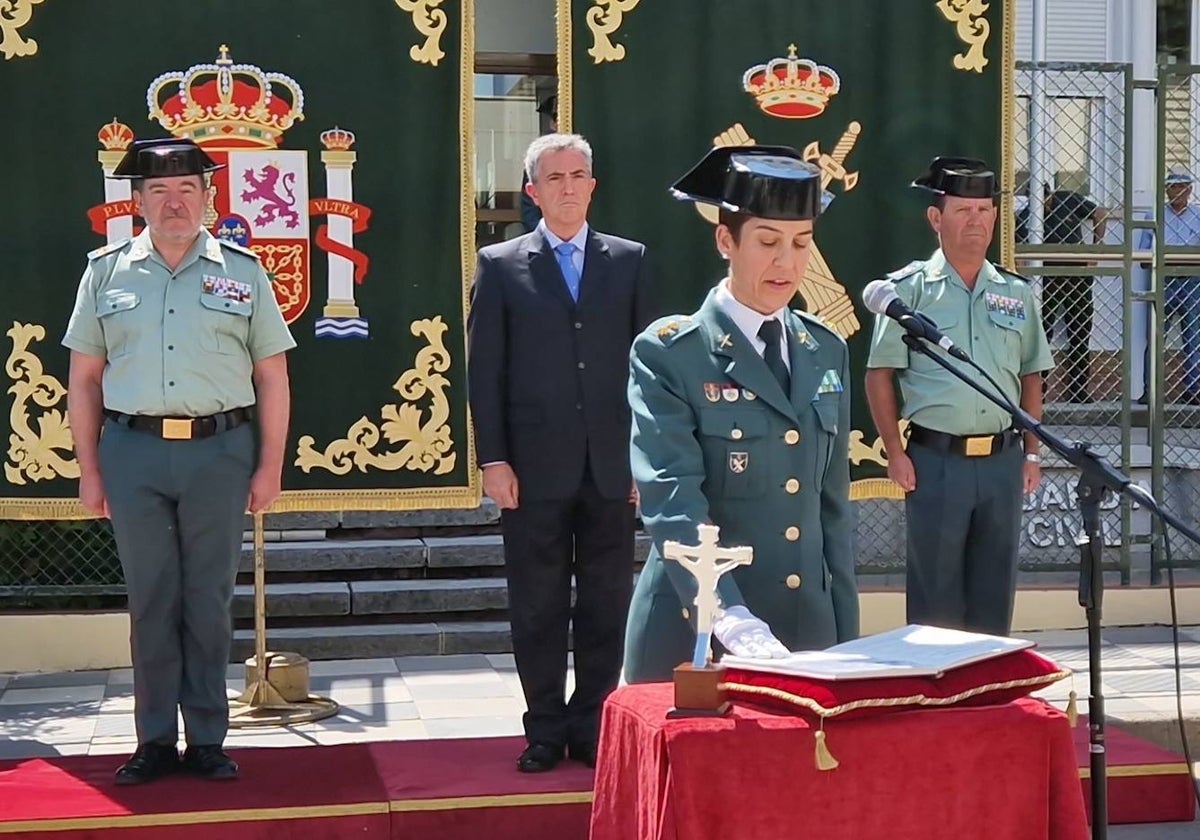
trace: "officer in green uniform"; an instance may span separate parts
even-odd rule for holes
[[[86,508],[111,519],[128,593],[138,750],[116,773],[119,785],[146,782],[179,768],[177,709],[182,711],[187,745],[181,767],[208,779],[235,779],[239,768],[222,750],[228,719],[225,678],[231,643],[231,602],[246,511],[264,510],[279,494],[289,406],[285,351],[295,346],[281,315],[268,279],[254,252],[212,236],[201,227],[208,196],[204,174],[220,168],[190,140],[137,140],[112,175],[133,180],[134,201],[147,226],[138,236],[90,252],[63,344],[70,349],[69,414],[80,470],[80,499]]]
[[[721,545],[753,547],[753,563],[722,575],[717,586],[721,610],[712,634],[726,651],[739,655],[773,658],[791,650],[823,648],[858,636],[859,612],[851,544],[853,521],[849,498],[848,443],[850,412],[847,347],[840,337],[811,316],[789,309],[811,254],[814,221],[827,201],[818,170],[787,146],[715,148],[673,187],[675,197],[719,206],[716,245],[730,269],[694,315],[661,318],[636,339],[631,355],[632,469],[639,489],[643,521],[654,543],[636,587],[629,615],[624,668],[628,682],[668,680],[674,667],[691,658],[695,637],[693,609],[697,581],[679,563],[662,558],[665,540],[695,545],[699,523],[718,524]]]
[[[907,541],[907,621],[1003,635],[1010,631],[1015,593],[1023,493],[1030,494],[1041,480],[1037,438],[1014,431],[1011,416],[923,355],[910,350],[901,340],[904,330],[895,320],[878,316],[866,373],[866,392],[872,416],[888,455],[888,474],[906,493]],[[929,318],[1002,386],[1005,395],[1039,420],[1042,412],[1042,373],[1054,367],[1036,297],[1024,279],[986,260],[996,217],[994,176],[982,160],[940,157],[912,184],[934,196],[926,216],[941,245],[929,260],[913,263],[889,276],[900,299]],[[894,377],[899,379],[904,416],[911,424],[906,454],[899,429]],[[972,378],[990,388],[978,373],[965,369]]]

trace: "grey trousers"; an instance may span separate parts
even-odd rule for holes
[[[128,594],[135,701],[135,721],[139,743],[175,744],[178,738],[177,707],[182,713],[188,745],[220,745],[229,729],[225,678],[232,636],[230,609],[240,550],[250,479],[256,464],[256,443],[252,423],[202,440],[169,441],[107,421],[99,445],[99,463]]]
[[[1020,527],[1022,514],[1023,450],[1019,444],[989,457],[971,457],[942,453],[911,442],[908,451],[915,468],[917,487],[906,498],[907,536],[907,622],[955,628],[1003,636],[1010,632],[1015,595]]]

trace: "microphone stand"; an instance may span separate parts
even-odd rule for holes
[[[1130,478],[1091,450],[1089,443],[1069,442],[1048,429],[1008,398],[990,376],[967,357],[970,365],[981,373],[996,390],[993,394],[966,375],[941,354],[936,353],[920,338],[907,332],[902,339],[909,348],[928,357],[974,390],[1011,414],[1015,426],[1036,436],[1050,449],[1080,470],[1080,478],[1076,486],[1078,504],[1086,540],[1080,539],[1081,561],[1078,599],[1087,617],[1089,660],[1089,739],[1093,840],[1104,840],[1108,823],[1105,718],[1101,676],[1101,628],[1103,592],[1100,505],[1111,493],[1122,494],[1135,501],[1200,546],[1200,535],[1176,516],[1162,509],[1149,492],[1134,484]]]

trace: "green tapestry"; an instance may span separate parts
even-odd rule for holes
[[[690,314],[724,270],[712,241],[715,211],[672,200],[667,188],[713,145],[791,145],[824,169],[828,188],[836,197],[816,226],[816,250],[801,288],[803,305],[848,339],[855,383],[851,440],[852,496],[898,495],[898,488],[885,479],[886,463],[863,396],[862,378],[873,318],[860,303],[865,284],[932,252],[937,244],[924,216],[927,198],[907,186],[939,154],[976,156],[1007,168],[1007,130],[1001,117],[1011,73],[1012,6],[1010,0],[840,0],[836,3],[813,0],[560,0],[560,15],[569,16],[571,36],[559,58],[565,121],[592,142],[598,185],[590,220],[600,229],[646,242],[662,286],[667,310]],[[1004,223],[999,240],[1010,235]]]
[[[133,137],[190,136],[227,167],[212,175],[215,196],[204,219],[211,231],[257,251],[299,347],[289,354],[293,405],[282,498],[272,510],[392,509],[475,506],[479,498],[467,415],[465,365],[465,283],[473,266],[473,206],[470,193],[471,0],[358,0],[351,4],[306,0],[195,0],[185,3],[73,0],[18,2],[10,13],[0,12],[0,110],[15,126],[0,139],[7,198],[0,206],[4,267],[1,280],[7,406],[0,412],[4,468],[0,492],[0,517],[78,517],[76,464],[66,417],[67,352],[59,345],[88,251],[137,233],[129,182],[107,178]]]

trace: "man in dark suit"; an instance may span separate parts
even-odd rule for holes
[[[595,185],[590,145],[577,135],[549,134],[534,140],[526,155],[527,191],[544,216],[533,232],[480,250],[468,324],[469,393],[484,491],[501,509],[514,654],[528,708],[523,721],[528,745],[517,761],[522,773],[552,770],[567,752],[572,759],[594,766],[601,703],[618,682],[633,572],[634,492],[629,463],[630,412],[626,397],[629,350],[634,337],[653,319],[643,244],[590,230],[586,214]],[[569,622],[573,623],[576,689],[568,700],[565,694]],[[571,610],[571,575],[576,583],[576,601]]]

